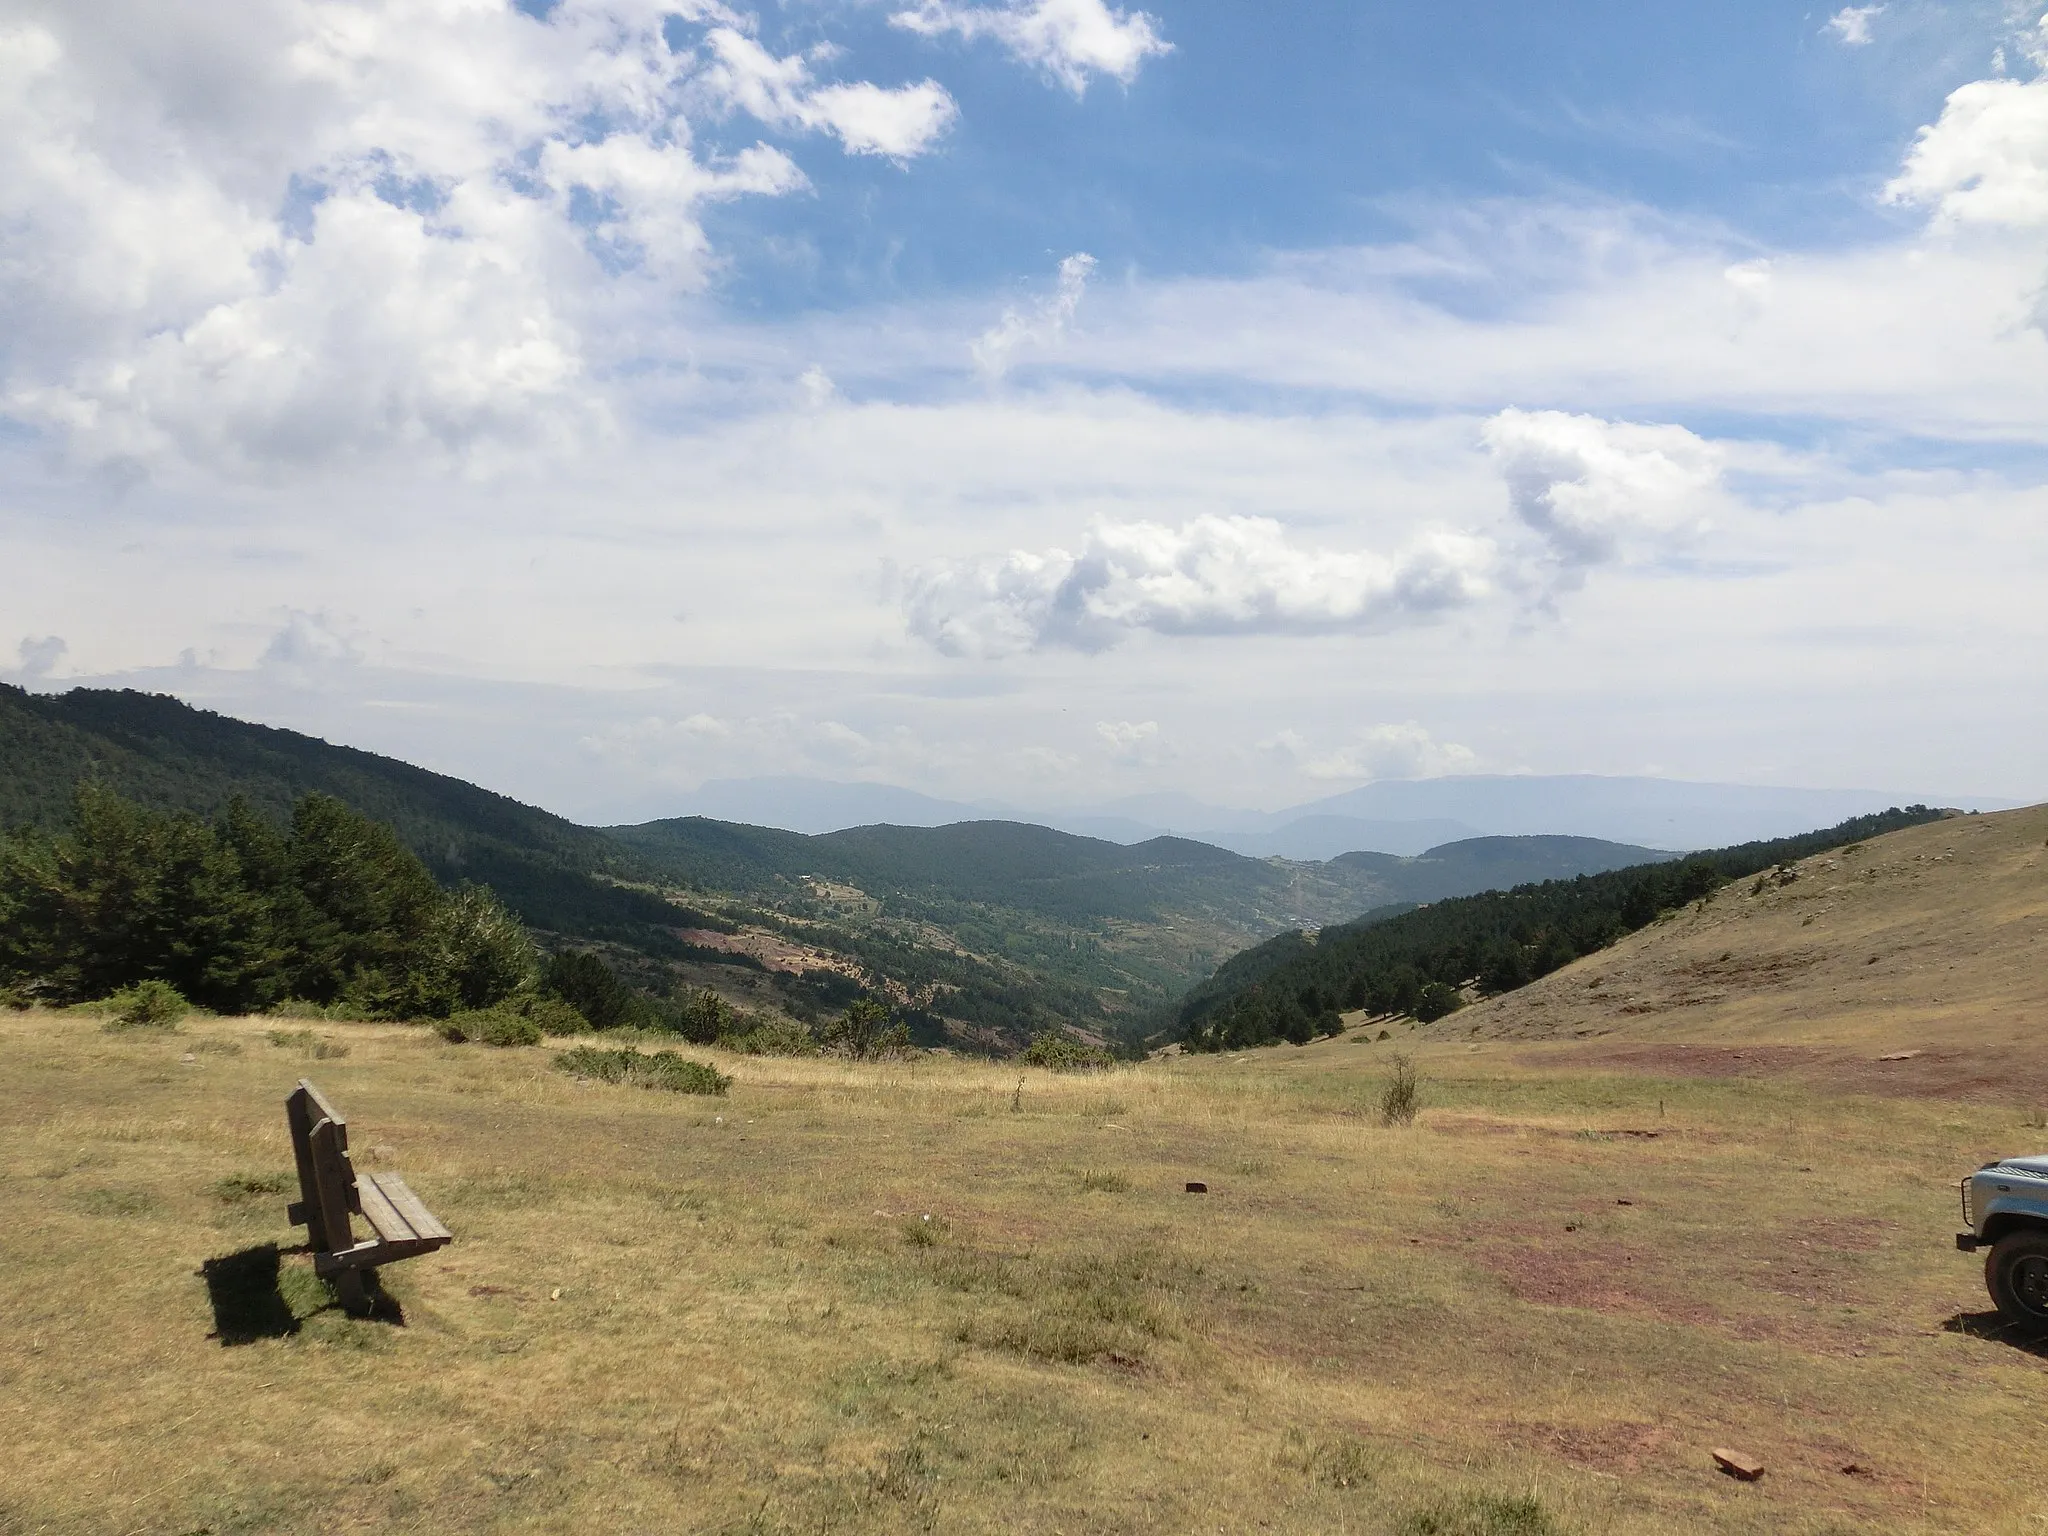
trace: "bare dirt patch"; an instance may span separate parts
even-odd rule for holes
[[[1748,1044],[1737,1046],[1673,1043],[1604,1042],[1575,1044],[1520,1055],[1518,1065],[1618,1071],[1679,1078],[1740,1079],[1794,1078],[1821,1091],[1919,1099],[1961,1099],[1993,1102],[2048,1103],[2048,1058],[2003,1046],[1928,1048],[1900,1059],[1884,1060],[1868,1053],[1816,1046]]]

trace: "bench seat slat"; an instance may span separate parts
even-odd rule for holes
[[[380,1192],[405,1220],[419,1238],[449,1240],[453,1235],[424,1205],[397,1174],[361,1175],[378,1186]]]
[[[409,1242],[421,1236],[391,1200],[377,1176],[358,1173],[356,1184],[356,1193],[361,1211],[381,1241],[388,1243]]]

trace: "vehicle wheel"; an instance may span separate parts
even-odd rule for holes
[[[1986,1284],[1991,1298],[2001,1314],[2010,1321],[2036,1331],[2048,1331],[2048,1231],[2024,1230],[2008,1234],[1994,1245],[1986,1260]]]

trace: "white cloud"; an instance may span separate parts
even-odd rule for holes
[[[1826,28],[1834,33],[1846,46],[1867,46],[1873,41],[1870,23],[1887,8],[1882,3],[1873,5],[1845,7],[1829,18]]]
[[[1112,761],[1125,768],[1137,767],[1156,768],[1169,756],[1157,721],[1104,720],[1095,723],[1095,734],[1104,751]]]
[[[335,669],[359,667],[364,658],[360,648],[328,613],[290,610],[285,623],[272,637],[259,658],[258,667],[291,683],[306,685]]]
[[[866,82],[820,86],[813,81],[803,56],[775,57],[752,38],[731,27],[713,28],[705,40],[716,61],[703,75],[702,87],[768,124],[826,131],[838,136],[849,152],[907,160],[923,152],[957,120],[958,108],[949,94],[933,79],[890,90]]]
[[[1094,257],[1084,252],[1071,255],[1060,262],[1056,293],[1037,302],[1028,314],[1014,307],[1007,309],[998,324],[977,338],[970,349],[978,370],[988,379],[999,379],[1007,372],[1014,354],[1022,347],[1053,347],[1063,338],[1080,305],[1089,278],[1097,264]]]
[[[1574,586],[1588,568],[1618,558],[1630,544],[1646,536],[1664,535],[1697,522],[1709,496],[1719,486],[1725,451],[1680,426],[1634,424],[1554,411],[1529,412],[1510,408],[1487,421],[1481,439],[1506,482],[1514,514],[1543,540],[1563,586]]]
[[[1316,749],[1298,731],[1280,731],[1272,743],[1309,778],[1316,780],[1365,781],[1426,778],[1477,771],[1482,765],[1476,752],[1456,742],[1440,742],[1421,723],[1411,720],[1396,724],[1380,724],[1357,731],[1332,748]]]
[[[989,656],[1050,646],[1100,652],[1139,630],[1180,636],[1382,630],[1432,619],[1486,595],[1495,553],[1490,541],[1444,530],[1422,534],[1395,555],[1300,548],[1275,519],[1243,516],[1202,516],[1176,528],[1151,521],[1098,523],[1078,555],[1059,549],[928,565],[910,573],[906,611],[911,632],[947,654]]]
[[[1111,7],[1105,0],[1011,0],[995,5],[979,5],[953,0],[922,0],[916,9],[895,13],[892,24],[928,36],[954,33],[969,40],[982,36],[994,37],[1017,60],[1037,66],[1078,97],[1084,93],[1092,75],[1103,74],[1127,84],[1134,80],[1146,59],[1170,53],[1172,46],[1161,36],[1156,19],[1142,11],[1128,12]]]
[[[1921,129],[1902,169],[1884,190],[1888,201],[1931,207],[1941,224],[2037,228],[2048,223],[2048,74],[2030,80],[1990,79],[1969,83],[1949,94],[1938,121]]]
[[[598,374],[641,339],[619,306],[702,288],[717,264],[701,222],[705,206],[723,198],[791,194],[809,183],[787,154],[762,143],[717,157],[695,147],[691,114],[747,112],[771,127],[833,134],[849,153],[912,157],[955,119],[952,99],[932,81],[890,90],[862,82],[818,84],[804,59],[776,59],[738,30],[742,19],[711,1],[560,0],[542,21],[507,4],[254,0],[226,11],[191,0],[115,0],[85,9],[0,0],[0,363],[0,410],[52,430],[86,458],[150,462],[174,455],[246,472],[284,463],[364,457],[406,443],[457,453],[490,441],[518,449],[607,429]],[[672,49],[663,28],[681,22],[706,27],[701,48]]]
[[[68,649],[67,643],[62,637],[53,636],[25,637],[20,641],[17,651],[19,664],[14,675],[25,681],[47,678]]]

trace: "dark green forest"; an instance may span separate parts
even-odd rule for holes
[[[222,1012],[255,1011],[293,1000],[321,1006],[340,1004],[362,1017],[408,1019],[490,1007],[533,979],[538,959],[524,929],[485,886],[445,890],[393,831],[328,795],[305,794],[278,825],[237,798],[215,819],[146,809],[103,787],[86,783],[76,790],[70,828],[58,835],[23,832],[0,841],[0,985],[17,998],[66,1003],[97,999],[144,981],[166,982],[186,998]]]
[[[1427,1023],[1456,1009],[1467,986],[1486,996],[1514,990],[1655,921],[1659,914],[1708,896],[1724,884],[1825,850],[1940,818],[1942,812],[1919,805],[1852,819],[1824,831],[1710,851],[1670,861],[1448,899],[1421,908],[1382,910],[1314,935],[1290,931],[1233,958],[1185,998],[1172,1023],[1189,1050],[1216,1051],[1287,1042],[1300,1043],[1340,1030],[1339,1011],[1365,1009],[1376,1015],[1406,1015]]]

